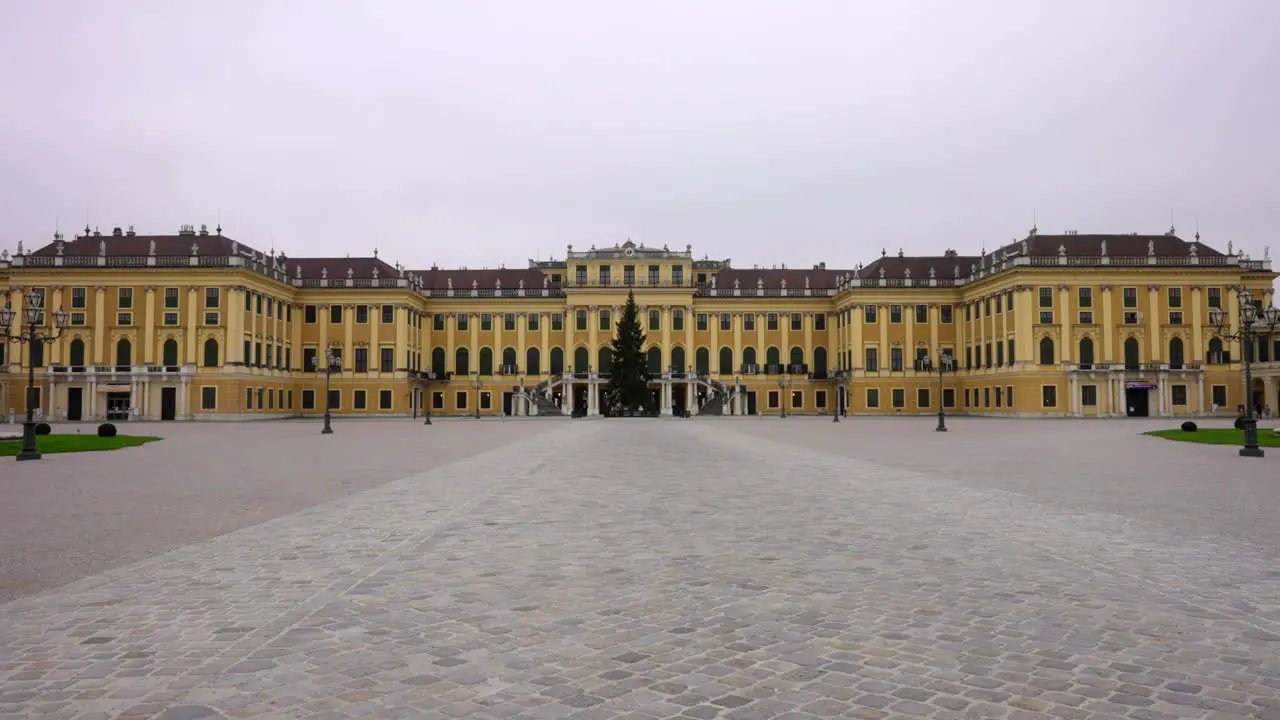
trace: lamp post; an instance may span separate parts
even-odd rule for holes
[[[474,417],[478,420],[480,419],[480,394],[482,385],[482,381],[478,372],[474,375],[475,379],[474,382],[476,390],[475,407]]]
[[[37,322],[43,318],[43,297],[32,288],[24,297],[23,317],[24,325],[16,335],[10,332],[14,316],[13,310],[7,307],[0,309],[0,331],[5,341],[28,345],[28,380],[26,398],[26,411],[23,429],[23,443],[15,459],[20,461],[40,459],[42,456],[37,447],[35,430],[34,409],[36,402],[36,391],[34,375],[35,348],[37,344],[45,344],[53,342],[65,327],[69,316],[67,312],[61,309],[54,313],[54,327],[46,333],[39,332]]]
[[[1244,444],[1238,454],[1243,457],[1263,457],[1265,453],[1258,444],[1257,419],[1252,398],[1252,381],[1251,356],[1255,339],[1259,336],[1273,334],[1280,328],[1280,309],[1273,305],[1263,310],[1254,305],[1252,296],[1246,289],[1238,294],[1240,320],[1238,329],[1232,333],[1228,316],[1220,307],[1210,309],[1209,318],[1217,337],[1227,341],[1239,341],[1242,349],[1244,376]]]
[[[330,384],[331,375],[337,372],[341,372],[341,358],[330,348],[326,353],[324,370],[319,369],[319,357],[312,357],[313,370],[317,372],[324,372],[326,378],[325,389],[325,399],[322,434],[332,434],[331,419]]]
[[[946,372],[955,372],[954,358],[949,354],[940,352],[936,368],[938,375],[938,423],[935,429],[936,432],[948,432],[945,422],[944,395],[943,379]],[[935,368],[930,357],[926,355],[920,361],[920,369],[926,372],[932,372]]]
[[[783,420],[787,417],[786,410],[787,399],[785,389],[785,380],[781,378],[777,381],[778,383],[780,398],[780,406],[781,412],[780,416]]]
[[[424,385],[424,400],[423,405],[424,425],[432,425],[430,414],[431,406],[433,402],[430,382],[436,379],[436,375],[433,369],[430,371],[425,371],[423,374],[427,381]]]
[[[838,369],[833,372],[834,404],[833,422],[838,423],[842,411],[844,406],[844,383],[848,376],[848,371],[842,369]]]

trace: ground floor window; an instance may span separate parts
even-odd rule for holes
[[[945,408],[955,408],[956,397],[954,388],[945,388],[943,391],[943,404]]]
[[[257,393],[257,397],[256,401],[258,409],[262,409],[264,406],[264,389],[258,388],[256,392]]]
[[[1007,386],[1005,394],[1006,405],[1011,408],[1013,407],[1014,403],[1014,397],[1013,386]]]
[[[966,408],[970,407],[970,390],[966,388],[964,391],[964,407]]]
[[[983,408],[991,408],[991,389],[992,388],[988,387],[983,389]]]
[[[1212,403],[1220,408],[1227,406],[1227,387],[1224,385],[1214,385],[1212,388]]]
[[[302,405],[302,409],[307,410],[315,409],[315,390],[303,390],[301,399]]]
[[[293,390],[289,390],[287,394],[287,399],[288,403],[287,406],[290,411],[294,408],[293,397]]]
[[[815,406],[819,409],[825,409],[827,406],[827,396],[826,391],[816,391],[815,396]]]
[[[799,409],[803,408],[803,391],[792,391],[791,400],[791,409]]]
[[[769,408],[774,409],[778,408],[780,403],[778,391],[769,391],[767,399],[768,405]]]
[[[872,388],[868,388],[866,391],[866,403],[868,408],[879,408],[879,396],[878,389]]]
[[[994,405],[997,409],[1002,407],[1003,393],[1002,388],[996,386],[995,391],[995,400]]]
[[[444,410],[444,396],[442,392],[432,392],[432,409],[440,410]]]
[[[213,386],[206,386],[201,388],[201,410],[216,410],[217,400],[217,388]]]
[[[1172,404],[1175,406],[1187,406],[1187,389],[1186,385],[1173,385],[1171,389],[1172,391]]]
[[[246,396],[245,407],[250,410],[253,409],[253,404],[254,392],[252,388],[246,388]]]
[[[1097,386],[1093,385],[1085,385],[1081,387],[1081,404],[1084,406],[1092,407],[1097,405]]]
[[[268,389],[267,394],[267,405],[268,409],[274,409],[275,405],[275,389]]]
[[[339,409],[341,406],[341,390],[331,389],[328,394],[328,405],[329,409]]]
[[[466,391],[457,391],[455,397],[455,408],[459,410],[465,410],[468,406],[468,399]]]
[[[393,394],[391,390],[379,390],[379,408],[383,410],[391,410],[393,407]]]
[[[360,410],[366,409],[367,405],[367,392],[364,390],[355,390],[353,393],[353,409]]]
[[[1046,408],[1052,408],[1056,407],[1056,385],[1044,385],[1042,388],[1042,406]]]
[[[929,408],[931,403],[930,390],[926,388],[919,388],[917,391],[917,404],[918,408],[925,409]]]
[[[492,394],[488,391],[484,391],[480,393],[480,408],[486,410],[492,408]]]
[[[905,407],[905,390],[901,388],[895,388],[891,390],[891,399],[892,407],[901,409]]]

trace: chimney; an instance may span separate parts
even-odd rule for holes
[[[200,230],[199,234],[202,236],[208,236],[209,232],[205,223],[200,226]]]
[[[184,224],[180,226],[179,236],[193,236],[197,233],[195,233],[194,225],[188,224]]]
[[[124,235],[132,237],[136,235],[136,233],[133,225],[129,225]]]
[[[113,228],[112,232],[112,236],[119,237],[123,235],[122,228],[117,226]]]

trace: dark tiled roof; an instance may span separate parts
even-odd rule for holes
[[[858,277],[875,279],[880,277],[880,270],[885,269],[884,277],[897,279],[909,277],[915,280],[928,280],[932,269],[937,279],[951,279],[967,277],[970,273],[970,266],[979,262],[979,256],[890,256],[886,255],[861,268],[858,273]]]
[[[1191,247],[1195,245],[1197,254],[1202,257],[1219,257],[1222,253],[1196,240],[1189,242],[1171,234],[1072,234],[1050,235],[1035,233],[1025,239],[1004,246],[996,253],[1023,254],[1034,256],[1057,256],[1061,247],[1068,257],[1089,256],[1100,256],[1102,252],[1102,242],[1106,242],[1108,256],[1138,257],[1147,255],[1152,244],[1157,257],[1189,257]],[[1026,245],[1026,252],[1022,253],[1024,241]]]
[[[474,282],[476,289],[495,289],[500,279],[502,289],[517,289],[522,281],[525,289],[542,289],[546,276],[542,271],[535,269],[485,269],[471,270],[434,268],[436,269],[410,271],[421,280],[424,288],[435,290],[447,290],[450,286],[456,290],[470,290]]]
[[[233,254],[250,255],[258,251],[225,236],[209,234],[205,235],[195,234],[151,235],[104,234],[78,236],[63,243],[62,256],[99,256],[100,244],[105,242],[106,256],[146,256],[150,254],[151,243],[155,242],[155,254],[159,256],[192,256],[192,243],[198,244],[199,255],[220,256],[229,256]],[[56,242],[52,242],[31,253],[36,256],[54,256],[58,255]]]
[[[803,290],[806,286],[806,280],[810,289],[829,289],[837,286],[837,277],[853,271],[826,268],[810,269],[775,269],[769,268],[747,269],[737,269],[729,268],[718,271],[714,275],[717,289],[732,289],[736,280],[741,288],[754,288],[759,285],[766,288],[780,288],[784,279],[789,290]]]
[[[291,278],[298,278],[310,280],[326,277],[332,280],[340,280],[348,278],[348,269],[352,271],[350,276],[354,279],[368,279],[374,277],[375,268],[380,279],[395,278],[399,276],[396,268],[375,257],[344,257],[342,258],[287,258],[285,262],[287,275]],[[301,274],[297,273],[300,266]]]

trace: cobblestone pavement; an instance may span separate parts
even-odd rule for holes
[[[542,420],[437,420],[429,429],[410,419],[354,421],[335,419],[335,435],[321,436],[319,420],[233,423],[127,423],[121,432],[164,436],[165,441],[108,453],[50,454],[38,462],[17,463],[11,458],[0,458],[0,602],[52,588],[98,572],[254,524],[459,459],[555,427]],[[56,425],[56,433],[95,432],[96,424]]]
[[[1245,544],[1178,537],[1158,525],[1060,509],[1019,495],[743,434],[721,422],[619,420],[560,422],[548,433],[0,607],[0,712],[16,717],[543,718],[1134,718],[1280,718],[1280,578]]]

